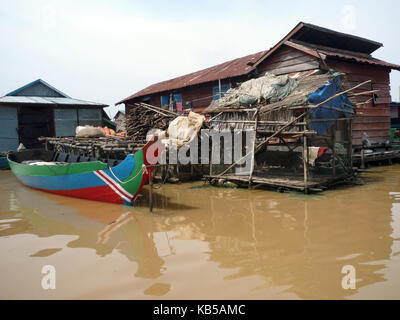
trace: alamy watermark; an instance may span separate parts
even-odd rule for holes
[[[344,265],[341,271],[342,274],[346,274],[345,275],[342,279],[342,280],[341,284],[343,289],[348,290],[350,289],[355,290],[356,288],[356,270],[354,266],[350,265]]]
[[[189,164],[202,164],[206,165],[210,164],[217,165],[222,164],[226,165],[237,164],[235,167],[235,173],[245,175],[249,173],[251,169],[253,158],[253,154],[255,139],[255,130],[216,130],[202,129],[198,135],[194,135],[191,141],[179,147],[174,143],[166,144],[159,142],[149,147],[146,154],[147,158],[151,164],[172,164],[170,165],[180,164],[184,165]],[[161,157],[154,156],[157,149]]]
[[[41,273],[44,274],[43,279],[42,277],[41,285],[44,290],[48,290],[50,289],[55,290],[56,288],[56,270],[54,266],[50,265],[46,265],[42,267]]]

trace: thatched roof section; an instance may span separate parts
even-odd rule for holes
[[[297,88],[287,97],[281,101],[275,103],[263,105],[260,109],[260,113],[268,112],[271,108],[288,107],[298,105],[302,105],[307,104],[308,100],[308,96],[326,84],[326,82],[331,80],[336,77],[331,74],[322,74],[320,75],[313,75],[299,80]]]
[[[211,105],[203,112],[213,114],[223,112],[240,112],[261,106],[260,113],[266,112],[272,108],[284,107],[297,105],[301,105],[307,103],[308,96],[319,88],[325,85],[326,82],[334,78],[335,76],[331,74],[321,74],[317,75],[313,75],[302,78],[298,80],[298,85],[289,96],[278,102],[268,104],[268,101],[261,101],[260,103],[256,103],[250,106],[246,105],[239,104],[239,103],[227,106],[217,106]]]

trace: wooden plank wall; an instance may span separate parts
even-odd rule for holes
[[[367,80],[372,80],[372,83],[358,89],[356,92],[360,92],[370,90],[380,90],[376,95],[375,103],[371,102],[364,105],[359,105],[356,109],[357,113],[353,123],[353,145],[357,146],[362,144],[362,138],[363,132],[367,133],[372,143],[384,143],[390,139],[390,105],[391,101],[390,88],[390,69],[381,67],[357,63],[334,60],[327,60],[329,67],[337,71],[346,73],[346,81],[343,88],[347,89]],[[372,94],[365,95],[352,98],[357,103],[362,103],[373,97]]]
[[[284,45],[269,57],[260,64],[257,68],[259,72],[270,72],[276,75],[288,74],[294,72],[306,71],[316,69],[318,69],[320,65],[318,58],[285,45]]]

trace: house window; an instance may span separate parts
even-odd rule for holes
[[[215,86],[214,86],[212,90],[213,100],[218,100],[220,98],[219,89],[219,85]],[[225,94],[230,88],[230,84],[228,83],[224,83],[226,84],[221,84],[221,96],[222,98]]]
[[[168,108],[169,104],[169,96],[161,96],[161,107],[164,108]]]
[[[143,97],[142,100],[144,103],[150,104],[151,100],[151,96],[145,96],[147,97]]]
[[[174,109],[178,112],[183,112],[182,94],[178,93],[179,94],[174,94],[173,97],[175,105],[175,107]]]
[[[161,104],[162,108],[164,108],[168,109],[169,107],[170,102],[171,98],[174,105],[174,110],[172,111],[176,111],[180,112],[183,110],[183,106],[182,104],[183,100],[182,98],[182,94],[178,93],[174,94],[172,94],[168,96],[161,96]]]

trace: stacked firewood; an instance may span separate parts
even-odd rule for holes
[[[126,120],[126,124],[127,134],[129,138],[136,141],[141,140],[145,140],[147,134],[149,130],[153,129],[157,129],[166,130],[170,122],[179,115],[170,111],[146,104],[141,103],[139,104],[135,104],[135,107],[131,109],[128,113]]]

